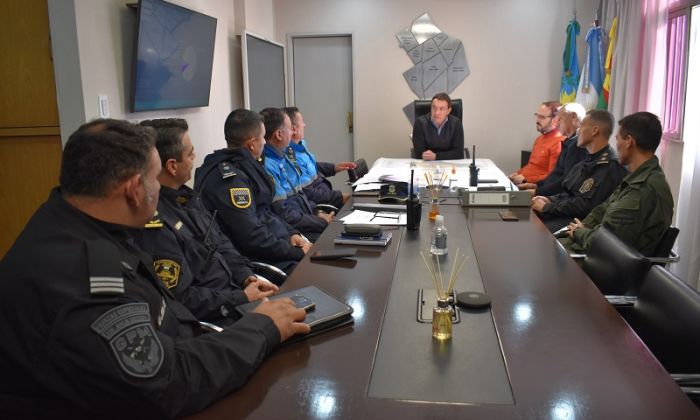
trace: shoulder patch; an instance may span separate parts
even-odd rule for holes
[[[249,188],[231,188],[229,191],[232,204],[237,208],[244,209],[250,207],[252,200],[251,192]]]
[[[585,180],[582,184],[579,190],[580,193],[585,193],[589,192],[592,188],[594,184],[594,179],[591,177]]]
[[[179,263],[170,259],[156,259],[153,263],[155,273],[162,282],[164,286],[168,289],[174,288],[178,285],[181,268]]]
[[[129,303],[112,308],[99,317],[91,326],[92,330],[107,340],[120,367],[123,371],[131,376],[139,378],[150,378],[156,375],[162,365],[164,357],[163,347],[150,321],[149,307],[147,303]]]
[[[236,173],[233,166],[228,162],[221,162],[218,166],[219,171],[221,175],[222,179],[226,179],[232,177],[236,175]]]
[[[610,160],[610,157],[608,152],[604,152],[598,160],[596,164],[608,164]]]

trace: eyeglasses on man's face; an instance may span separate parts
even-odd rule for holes
[[[542,120],[550,118],[552,118],[554,117],[553,113],[552,115],[547,115],[547,116],[536,113],[534,113],[534,115],[538,120]]]

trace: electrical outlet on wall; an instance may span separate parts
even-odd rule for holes
[[[110,116],[108,97],[107,95],[98,95],[98,100],[100,117],[103,118],[109,118]]]

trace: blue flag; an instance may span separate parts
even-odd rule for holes
[[[565,48],[563,54],[563,69],[560,92],[560,103],[563,104],[574,102],[579,82],[579,68],[577,52],[576,40],[580,32],[580,24],[575,20],[570,20],[566,30],[566,37]]]
[[[588,50],[586,62],[583,69],[576,98],[576,102],[584,106],[586,110],[596,109],[599,100],[599,96],[602,94],[603,82],[605,73],[604,66],[605,61],[603,57],[602,41],[603,33],[602,28],[598,26],[590,29],[586,37],[586,41],[588,45]]]

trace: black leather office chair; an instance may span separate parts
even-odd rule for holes
[[[673,377],[690,398],[698,405],[700,394],[700,336],[700,293],[690,287],[677,277],[661,266],[653,266],[647,275],[639,291],[638,298],[628,319],[629,324],[665,368]]]
[[[521,168],[525,166],[529,161],[532,152],[530,151],[532,150],[521,150]]]
[[[432,101],[428,99],[423,100],[414,100],[414,119],[424,115],[430,113],[431,109],[431,105]],[[463,113],[462,100],[460,99],[451,99],[451,110],[450,115],[457,117],[461,122]],[[464,158],[469,160],[470,156],[469,148],[464,148]],[[411,158],[418,159],[422,156],[416,156],[412,147],[410,153]]]
[[[650,257],[649,259],[653,264],[666,265],[670,263],[678,262],[680,259],[679,255],[673,250],[673,246],[679,233],[679,229],[677,227],[671,226],[666,232],[659,243],[654,253],[654,257]]]
[[[265,263],[255,261],[251,261],[253,267],[253,271],[257,277],[261,277],[279,286],[283,284],[287,277],[287,274],[282,270],[272,265]]]
[[[355,169],[347,169],[348,175],[348,183],[352,184],[362,177],[367,174],[369,170],[365,158],[361,158],[355,161],[356,167]]]
[[[642,280],[650,269],[651,262],[637,251],[623,242],[613,233],[604,227],[600,227],[592,239],[590,250],[583,262],[583,269],[605,296],[637,296]]]

